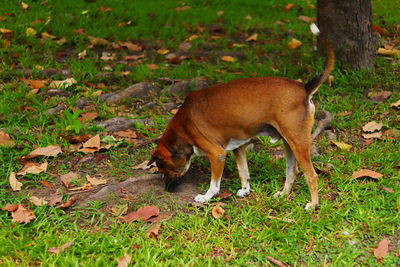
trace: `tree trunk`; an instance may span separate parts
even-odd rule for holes
[[[335,51],[336,57],[345,67],[355,69],[374,68],[374,58],[379,38],[378,34],[372,32],[372,25],[371,4],[371,0],[317,0],[317,9],[318,27],[325,36],[331,43]],[[318,47],[321,52],[322,46],[321,42],[318,42]]]

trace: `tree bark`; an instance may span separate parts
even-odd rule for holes
[[[372,25],[371,0],[317,0],[317,13],[318,27],[324,35],[330,42],[335,50],[336,58],[342,63],[345,68],[359,69],[374,68],[374,59],[380,35],[372,31]],[[318,40],[318,49],[323,51],[323,45]]]

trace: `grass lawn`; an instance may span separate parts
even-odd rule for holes
[[[147,192],[134,195],[121,191],[105,200],[94,200],[79,206],[100,188],[87,183],[86,176],[106,179],[109,184],[121,182],[150,171],[133,168],[150,157],[154,145],[150,141],[161,134],[183,98],[172,94],[169,89],[174,82],[196,79],[212,84],[250,76],[282,76],[307,81],[322,69],[325,60],[317,58],[313,46],[315,41],[304,19],[316,17],[315,1],[244,1],[189,1],[55,0],[31,0],[19,1],[3,0],[0,8],[0,131],[8,134],[13,143],[8,146],[0,146],[0,208],[10,204],[20,204],[33,212],[35,218],[26,223],[14,222],[10,212],[0,209],[0,266],[101,266],[116,265],[119,258],[129,254],[131,266],[150,266],[273,265],[268,256],[294,266],[400,266],[400,203],[399,108],[391,104],[399,100],[400,57],[376,56],[376,68],[372,71],[345,71],[337,63],[330,86],[326,81],[314,96],[317,109],[326,110],[334,115],[331,127],[315,140],[317,151],[312,160],[319,171],[320,210],[314,214],[303,209],[310,196],[302,174],[296,180],[292,194],[286,198],[275,199],[271,196],[283,186],[285,167],[282,141],[272,145],[267,138],[259,138],[248,156],[253,191],[247,198],[238,198],[233,195],[225,199],[217,198],[207,205],[180,204],[173,201],[170,193]],[[374,25],[385,31],[380,46],[391,49],[400,47],[400,5],[392,0],[373,0]],[[147,82],[159,88],[158,92],[110,104],[103,99],[139,82]],[[91,153],[79,152],[72,148],[67,136],[98,135],[102,138],[102,144],[111,143],[112,147]],[[117,141],[112,130],[101,127],[98,123],[116,117],[130,118],[136,135]],[[128,213],[150,205],[159,207],[161,215],[158,222],[125,222],[120,219]],[[17,191],[12,190],[9,179],[13,172],[19,172],[27,161],[48,164],[47,171],[16,175],[23,188]],[[233,159],[228,157],[222,188],[234,194],[240,185]],[[58,204],[37,206],[29,200],[33,196],[50,199],[57,195],[62,203],[77,196],[78,202],[61,209]],[[54,157],[23,158],[35,149],[58,144],[63,152]],[[370,121],[382,122],[381,136],[367,139],[362,127]],[[196,172],[208,177],[209,163],[203,158],[196,158],[193,165]],[[367,169],[383,174],[378,178],[352,178],[353,173],[362,169]],[[389,240],[388,252],[381,258],[373,255],[382,240]],[[69,189],[61,183],[60,176],[75,171],[80,175],[71,180]],[[56,92],[54,82],[63,80],[73,77],[74,83]],[[217,205],[226,212],[218,220],[211,215]],[[290,50],[287,45],[293,38],[302,42],[301,46]],[[351,144],[351,149],[342,149],[332,142]],[[197,186],[204,192],[209,184],[200,181]],[[60,107],[60,112],[48,112],[55,107]],[[69,190],[81,187],[80,191]]]

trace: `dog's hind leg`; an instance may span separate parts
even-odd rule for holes
[[[249,194],[250,192],[250,185],[249,181],[250,177],[248,167],[246,155],[246,145],[244,145],[234,150],[235,159],[240,179],[241,179],[241,187],[242,188],[237,191],[237,196],[242,197]]]
[[[283,142],[285,143],[286,163],[286,175],[285,184],[283,190],[278,192],[274,194],[274,197],[277,197],[289,195],[292,189],[293,184],[297,176],[298,172],[296,159],[291,149],[287,143],[288,142]]]

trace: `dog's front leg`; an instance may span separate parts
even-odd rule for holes
[[[220,183],[222,176],[223,171],[225,162],[226,153],[224,150],[223,152],[214,154],[214,153],[211,155],[207,153],[206,154],[209,159],[211,167],[211,179],[210,186],[208,190],[204,195],[200,194],[195,197],[195,201],[201,203],[207,202],[213,197],[220,192]]]
[[[241,187],[242,188],[237,191],[237,196],[242,197],[247,196],[250,192],[250,186],[249,179],[250,179],[247,161],[246,154],[246,145],[243,145],[233,151],[235,156],[236,163],[240,179],[241,179]]]

